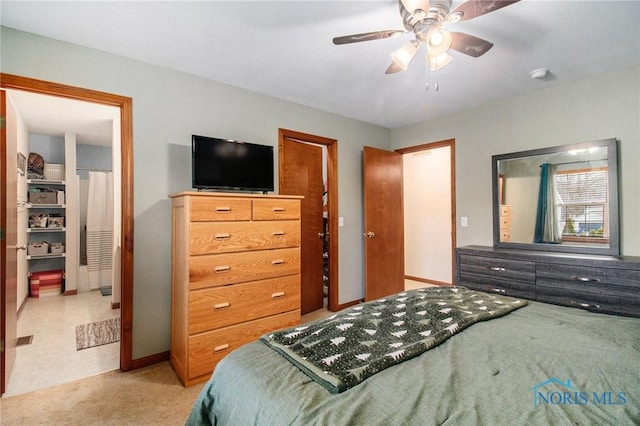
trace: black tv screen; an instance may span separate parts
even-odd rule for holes
[[[235,190],[244,191],[259,191],[266,192],[274,190],[274,166],[273,147],[269,146],[224,139],[192,135],[192,184],[194,188],[201,189]]]

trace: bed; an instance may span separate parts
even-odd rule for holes
[[[509,312],[492,319],[475,322],[426,351],[382,370],[347,389],[330,391],[263,340],[254,341],[232,352],[220,362],[199,395],[187,421],[188,425],[419,425],[574,424],[578,425],[605,424],[627,425],[640,424],[640,319],[593,313],[578,309],[530,301]]]

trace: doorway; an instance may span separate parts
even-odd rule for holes
[[[121,221],[120,226],[121,238],[119,255],[120,271],[120,286],[113,291],[120,291],[120,342],[119,365],[122,372],[133,369],[132,354],[133,285],[133,185],[132,100],[122,96],[6,74],[0,74],[1,88],[41,94],[111,106],[119,109],[120,121],[119,134],[121,143],[120,162],[120,174],[121,192],[120,203]],[[17,304],[15,288],[6,288],[6,283],[16,282],[16,277],[3,275],[1,296],[4,314],[2,324],[2,337],[15,335],[15,330],[6,329],[16,323],[17,313],[16,308]],[[2,352],[0,379],[0,394],[5,392],[10,369],[5,360],[5,353],[15,352],[15,339],[10,339],[5,342],[7,351]],[[17,196],[6,200],[6,210],[17,210]],[[3,265],[7,258],[7,248],[1,252]],[[7,274],[7,269],[3,268],[2,274]],[[2,193],[6,193],[5,187]]]
[[[389,151],[368,147],[364,147],[363,162],[364,202],[365,276],[365,300],[371,300],[399,292],[408,287],[413,288],[431,285],[450,285],[449,277],[454,273],[453,254],[456,245],[455,220],[455,139]],[[447,168],[438,167],[433,176],[421,175],[419,184],[413,190],[405,181],[404,156],[413,152],[418,157],[427,158],[438,150],[439,156],[435,162],[447,162]],[[440,254],[444,253],[445,275],[432,275],[432,268],[414,270],[413,276],[406,272],[412,271],[414,262],[419,267],[424,264],[424,248],[433,244],[429,232],[439,233],[437,249]],[[422,199],[416,219],[410,218],[405,224],[405,211],[409,206],[407,198],[412,196],[413,191]],[[434,206],[446,206],[445,214],[438,213],[436,221],[424,220]],[[415,240],[413,220],[430,223]],[[412,259],[413,263],[408,267],[405,258]],[[405,245],[409,239],[411,246]],[[406,238],[410,232],[412,238]]]
[[[302,229],[301,248],[302,264],[307,266],[301,270],[301,285],[302,314],[323,308],[323,284],[327,281],[327,309],[334,311],[339,310],[338,295],[338,274],[337,167],[337,144],[336,140],[285,129],[279,129],[279,193],[285,195],[304,195],[302,202]],[[326,168],[323,179],[322,149],[326,154]]]
[[[403,180],[405,267],[405,288],[421,287],[425,285],[452,285],[454,273],[453,263],[456,238],[455,183],[455,140],[446,140],[398,150],[403,156]]]

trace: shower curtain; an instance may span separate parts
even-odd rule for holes
[[[91,171],[89,175],[89,182],[87,212],[87,230],[86,234],[87,242],[87,265],[90,289],[98,289],[102,287],[112,287],[113,253],[113,224],[114,220],[113,209],[113,173],[97,172]]]

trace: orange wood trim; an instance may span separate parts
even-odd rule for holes
[[[338,265],[339,253],[338,249],[339,245],[338,208],[338,151],[337,140],[286,129],[280,128],[278,141],[279,164],[282,164],[281,152],[284,139],[292,139],[304,142],[313,143],[327,147],[327,182],[328,200],[327,205],[329,221],[329,287],[328,310],[333,311],[337,311],[344,308],[339,303],[339,272]],[[282,174],[279,172],[279,179],[282,179]]]
[[[405,275],[405,280],[409,280],[419,282],[441,286],[450,286],[453,284],[451,283],[450,283],[434,280],[427,279],[408,275]]]
[[[337,305],[335,310],[333,311],[339,311],[346,308],[359,304],[364,302],[364,299],[356,299],[358,300],[351,301],[344,304]]]
[[[131,361],[131,368],[128,370],[132,370],[141,368],[156,364],[162,362],[170,360],[170,351],[165,351],[167,352],[163,352],[137,359]]]
[[[0,73],[0,88],[22,90],[30,92],[96,103],[120,108],[121,122],[121,163],[122,174],[121,178],[122,230],[121,267],[121,324],[120,367],[123,372],[132,369],[133,364],[132,355],[133,290],[133,251],[134,225],[133,168],[133,118],[132,99],[128,97],[77,87],[8,74]]]
[[[120,309],[120,302],[112,302],[111,307],[113,309]]]
[[[78,292],[77,289],[73,289],[75,290],[64,290],[66,291],[62,294],[65,296],[68,296],[77,295]]]

